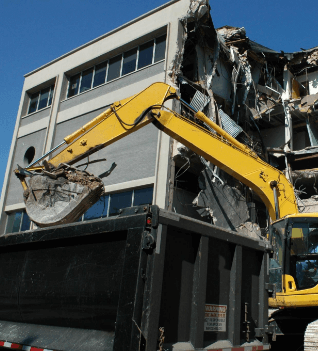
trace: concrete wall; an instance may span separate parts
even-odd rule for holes
[[[40,157],[43,153],[44,144],[46,132],[46,129],[41,130],[23,137],[19,138],[16,145],[15,152],[9,179],[7,197],[5,202],[6,206],[15,205],[15,204],[20,205],[23,201],[23,191],[20,182],[17,178],[13,173],[13,170],[19,165],[26,168],[27,164],[24,158],[25,154],[29,147],[33,146],[35,149],[35,155],[34,159]]]

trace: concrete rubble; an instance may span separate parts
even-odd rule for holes
[[[284,173],[294,186],[298,201],[300,211],[318,212],[318,104],[318,47],[291,53],[278,52],[249,39],[244,27],[240,28],[225,26],[215,29],[212,21],[208,0],[193,0],[186,15],[179,20],[184,30],[179,49],[169,70],[169,74],[173,82],[179,87],[182,97],[190,103],[202,104],[200,109],[230,134],[253,150],[264,160]],[[187,199],[193,198],[192,203],[180,204],[175,196],[170,208],[182,213],[182,207],[194,206],[202,220],[233,230],[258,233],[265,230],[269,220],[266,208],[257,196],[247,187],[199,157],[186,155],[185,146],[174,147],[174,191],[187,193]],[[188,116],[189,111],[180,106],[182,115]]]

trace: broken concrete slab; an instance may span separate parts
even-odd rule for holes
[[[193,202],[196,207],[199,214],[203,217],[207,216],[211,218],[211,222],[221,227],[235,231],[242,224],[248,221],[250,217],[248,207],[245,198],[239,190],[226,184],[220,184],[218,180],[216,180],[211,171],[212,170],[206,168],[201,173],[198,180],[201,190],[197,197]]]

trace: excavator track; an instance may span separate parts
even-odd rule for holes
[[[98,201],[104,190],[104,186],[102,180],[88,172],[79,170],[73,167],[65,165],[56,169],[50,170],[50,172],[45,171],[40,174],[36,174],[30,177],[28,183],[28,189],[24,193],[24,198],[26,206],[26,211],[31,220],[40,227],[46,227],[54,225],[64,224],[73,222],[79,219],[92,205]]]

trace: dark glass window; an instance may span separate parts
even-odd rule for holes
[[[93,73],[93,68],[87,70],[82,72],[82,78],[81,82],[80,93],[91,89]]]
[[[156,39],[156,43],[155,52],[154,62],[157,62],[165,58],[166,40],[166,35],[165,35]]]
[[[153,49],[154,41],[151,41],[147,43],[140,46],[139,49],[138,65],[138,69],[139,69],[148,65],[152,64],[153,53]]]
[[[148,187],[150,188],[146,188],[134,190],[134,201],[133,206],[137,206],[147,204],[152,204],[153,194],[153,187]]]
[[[43,89],[41,92],[38,106],[38,110],[42,109],[43,108],[47,107],[48,103],[48,101],[50,90],[50,86],[49,88]]]
[[[98,218],[102,218],[107,216],[109,199],[109,195],[105,195],[100,198],[98,202],[93,205],[84,215],[84,220],[90,220]]]
[[[312,288],[318,284],[318,227],[317,223],[299,222],[293,224],[290,241],[291,248],[290,252],[291,256],[292,268],[294,268],[294,274],[296,283],[298,290]]]
[[[53,86],[44,89],[31,95],[30,98],[30,103],[28,113],[31,113],[44,108],[51,105],[54,89],[54,85],[51,85]]]
[[[28,113],[31,113],[36,111],[37,109],[38,101],[40,93],[38,92],[36,93],[31,95],[30,100],[29,110]]]
[[[100,85],[104,83],[105,83],[106,74],[107,62],[103,62],[105,63],[100,64],[95,67],[95,73],[93,87],[99,86]]]
[[[107,81],[110,81],[119,77],[120,76],[120,72],[121,66],[122,55],[119,55],[109,60],[109,67],[108,72]]]
[[[6,233],[15,233],[21,231],[29,230],[30,228],[30,223],[31,223],[29,218],[25,211],[19,211],[8,214],[8,217],[6,229]]]
[[[74,75],[76,76],[71,77],[69,86],[68,97],[71,97],[77,94],[79,90],[79,88],[80,74]]]
[[[136,70],[137,51],[137,48],[135,48],[124,53],[123,65],[122,74],[123,75],[127,74]]]
[[[271,243],[273,247],[273,256],[270,260],[269,265],[269,279],[270,283],[276,285],[276,291],[281,293],[282,289],[282,276],[283,254],[284,249],[283,242],[283,238],[282,231],[280,227],[274,228],[273,226],[271,237]]]
[[[19,232],[20,230],[21,221],[22,217],[22,212],[15,212],[14,217],[12,228],[12,233]]]
[[[33,161],[35,154],[35,148],[32,146],[28,148],[25,153],[24,156],[23,162],[25,167],[26,167]]]
[[[110,202],[109,216],[113,216],[118,214],[120,209],[128,207],[130,207],[132,203],[132,191],[128,191],[126,192],[119,193],[113,194],[111,195]]]
[[[68,93],[68,97],[71,97],[80,93],[86,91],[127,74],[156,62],[165,58],[166,40],[166,34],[158,38],[141,45],[137,48],[132,49],[114,57],[107,61],[87,70],[77,74],[70,78],[70,83]],[[43,96],[43,104],[50,99],[49,104],[51,104],[52,94],[48,93],[47,96]]]
[[[22,223],[21,222],[21,227],[20,231],[25,231],[30,229],[30,226],[31,222],[29,217],[26,212],[23,212]]]

